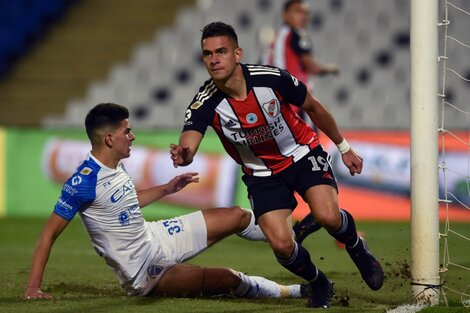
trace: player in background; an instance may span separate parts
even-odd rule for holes
[[[323,76],[329,74],[339,74],[339,70],[336,64],[323,64],[314,58],[313,51],[313,44],[307,30],[309,19],[310,9],[308,3],[304,0],[288,0],[284,4],[282,13],[283,25],[277,30],[276,35],[262,61],[265,64],[285,69],[306,85],[309,92],[313,92],[313,84],[311,80],[311,75]],[[307,215],[306,217],[294,225],[294,229],[296,237],[296,241],[300,243],[310,234],[320,229],[321,225],[315,221],[311,215]],[[292,109],[307,123],[314,127],[307,114],[300,107],[292,105]]]
[[[252,212],[238,207],[207,209],[171,219],[152,222],[145,221],[140,209],[167,195],[177,192],[189,184],[198,182],[197,173],[186,173],[175,177],[166,184],[137,191],[121,160],[129,157],[132,144],[135,138],[128,120],[128,110],[121,105],[106,103],[95,106],[87,115],[85,125],[92,149],[87,158],[72,176],[63,185],[61,195],[37,242],[25,297],[31,299],[41,298],[52,299],[51,295],[40,290],[44,272],[53,244],[75,215],[79,214],[95,250],[115,272],[122,288],[130,295],[149,296],[193,296],[200,295],[233,294],[239,297],[299,297],[310,290],[299,285],[283,286],[259,276],[251,276],[226,268],[200,267],[181,263],[200,253],[221,239],[235,233],[253,239],[264,239],[264,235],[254,223]]]
[[[238,45],[237,35],[232,27],[222,22],[213,22],[203,28],[201,40],[202,59],[211,78],[204,83],[186,111],[183,130],[177,144],[170,144],[170,153],[175,167],[188,165],[192,162],[208,126],[213,127],[227,152],[241,166],[244,173],[242,178],[248,190],[248,195],[258,223],[266,237],[279,263],[293,273],[307,280],[313,289],[309,303],[310,307],[328,307],[333,293],[333,286],[324,274],[312,263],[309,252],[300,244],[294,241],[291,229],[291,213],[297,204],[293,191],[298,192],[308,204],[315,219],[336,239],[343,244],[369,287],[374,290],[381,288],[384,276],[381,266],[368,249],[363,239],[358,236],[352,214],[338,208],[338,190],[327,152],[323,150],[316,133],[291,109],[291,104],[298,106],[307,112],[314,123],[336,144],[351,175],[360,174],[363,166],[362,158],[353,151],[339,130],[333,117],[321,103],[307,91],[306,85],[286,71],[278,68],[256,65],[248,65],[241,63],[243,51]]]
[[[309,19],[310,10],[307,2],[303,0],[289,0],[285,2],[283,9],[283,25],[278,29],[274,40],[270,45],[268,51],[264,57],[262,63],[285,69],[306,85],[309,92],[313,92],[313,85],[310,79],[310,75],[317,75],[321,76],[329,74],[338,74],[339,70],[336,64],[323,64],[317,61],[313,55],[313,45],[311,39],[306,30]],[[306,120],[301,108],[297,106],[293,106],[294,111]]]

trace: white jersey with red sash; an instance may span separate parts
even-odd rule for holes
[[[301,106],[305,100],[307,90],[305,85],[286,71],[275,67],[241,64],[247,87],[247,98],[243,100],[236,100],[226,95],[218,89],[212,79],[206,81],[194,98],[186,113],[183,131],[194,130],[204,134],[208,126],[212,126],[220,138],[225,149],[234,160],[241,165],[244,173],[255,176],[268,176],[281,172],[299,160],[320,143],[315,132],[291,109],[290,104]]]

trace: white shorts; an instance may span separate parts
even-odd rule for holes
[[[167,270],[176,264],[184,262],[196,256],[207,249],[207,230],[205,221],[201,211],[197,211],[189,214],[169,219],[152,222],[148,222],[147,224],[154,238],[157,248],[155,256],[146,262],[145,266],[146,272],[139,278],[140,284],[139,292],[134,295],[145,295],[151,291],[158,283]]]

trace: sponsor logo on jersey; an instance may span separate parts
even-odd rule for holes
[[[118,220],[122,226],[126,226],[130,224],[131,219],[134,219],[137,215],[138,217],[139,210],[139,206],[138,204],[134,204],[128,209],[119,213]]]
[[[74,176],[71,180],[73,186],[79,185],[82,181],[82,178],[79,176]]]
[[[280,105],[278,101],[279,100],[273,99],[267,102],[262,105],[263,108],[269,116],[274,117],[276,117],[280,112]]]
[[[195,110],[201,107],[203,104],[202,102],[197,101],[193,103],[190,107],[190,108]]]
[[[274,122],[241,132],[234,132],[230,134],[232,141],[236,144],[242,146],[250,146],[262,143],[266,141],[274,139],[277,136],[281,134],[284,129],[284,127],[279,116]]]
[[[115,203],[122,199],[124,196],[133,190],[133,185],[131,181],[129,180],[119,188],[112,194],[111,198],[111,202]]]
[[[248,123],[253,124],[257,122],[258,118],[256,114],[254,113],[249,113],[246,115],[246,119]]]
[[[69,194],[73,196],[74,195],[77,193],[77,190],[68,184],[66,182],[63,186],[62,190]]]
[[[73,210],[73,209],[72,205],[69,204],[61,198],[58,199],[58,204],[62,207],[63,207],[69,210]]]
[[[89,175],[92,171],[92,169],[88,167],[84,167],[80,172],[80,174],[87,175]]]

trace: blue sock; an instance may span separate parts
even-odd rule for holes
[[[282,259],[277,256],[277,260],[280,264],[291,272],[303,278],[308,281],[315,279],[318,273],[318,270],[311,260],[309,252],[302,246],[294,242],[294,251],[289,259]]]
[[[342,221],[342,225],[338,230],[333,232],[329,232],[332,236],[340,242],[344,244],[348,247],[352,247],[357,244],[358,238],[357,232],[354,220],[351,214],[345,210],[341,209],[340,208],[340,212]]]

